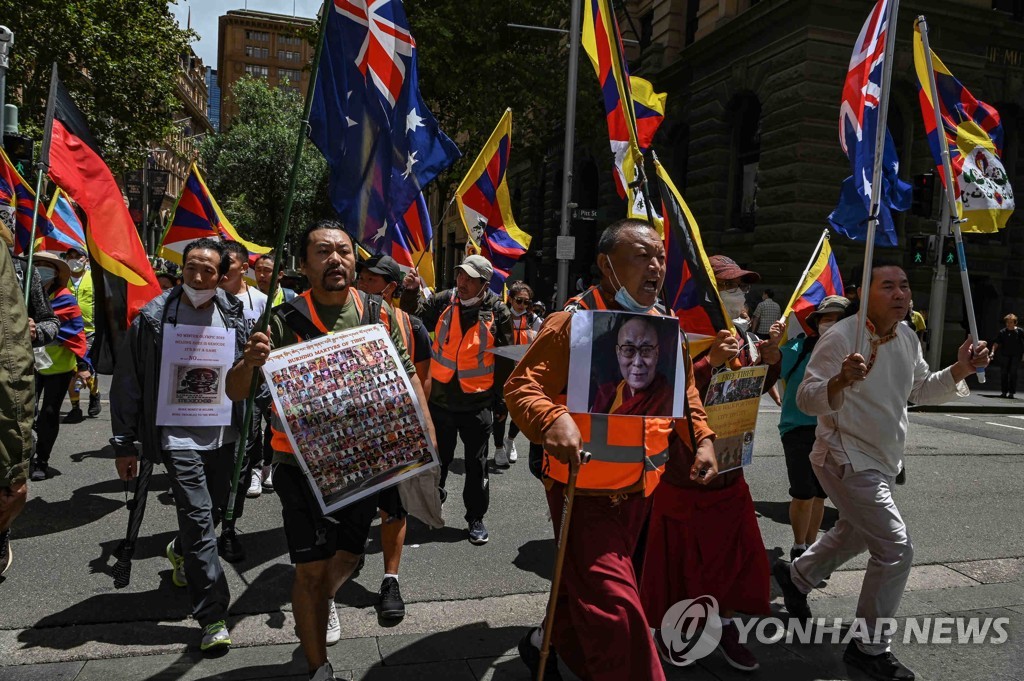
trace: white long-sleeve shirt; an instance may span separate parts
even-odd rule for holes
[[[954,382],[950,367],[933,373],[923,357],[919,341],[914,331],[904,324],[897,324],[895,337],[878,345],[873,364],[871,360],[873,344],[880,340],[869,323],[865,336],[865,346],[859,350],[871,368],[858,391],[848,388],[839,392],[831,405],[828,399],[828,381],[839,373],[844,359],[855,350],[858,317],[854,316],[840,321],[823,335],[814,349],[796,399],[800,409],[809,415],[817,416],[816,441],[811,453],[811,461],[820,465],[828,451],[841,463],[849,462],[855,471],[876,469],[894,477],[902,468],[908,422],[907,401],[917,404],[938,404],[970,394],[966,384]]]

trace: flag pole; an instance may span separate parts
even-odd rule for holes
[[[779,322],[784,322],[792,311],[793,306],[801,293],[810,271],[820,254],[822,248],[830,233],[828,228],[825,228],[802,274],[787,306],[783,312]]]
[[[883,72],[879,102],[879,110],[875,140],[874,160],[865,252],[859,302],[858,327],[854,352],[860,352],[863,346],[865,336],[869,296],[865,296],[870,288],[875,241],[881,195],[882,169],[887,126],[887,114],[890,91],[891,75],[896,36],[895,30],[898,13],[898,0],[889,0],[886,21],[886,41],[884,55]]]
[[[45,118],[44,132],[40,157],[36,164],[37,172],[37,178],[31,228],[28,247],[27,266],[24,281],[25,288],[24,293],[25,305],[29,305],[36,237],[37,231],[38,215],[44,183],[44,179],[47,175],[49,166],[49,153],[55,107],[57,78],[57,62],[52,63],[51,80]]]
[[[450,209],[451,205],[455,202],[456,196],[453,194],[441,216],[439,223],[443,229],[444,221]],[[426,253],[432,251],[431,247],[423,250],[413,266],[418,271],[419,265]]]
[[[308,123],[320,60],[327,30],[327,22],[331,5],[325,1],[321,6],[320,31],[313,61],[295,148],[282,220],[276,236],[274,265],[267,296],[271,302],[276,294],[283,258],[278,256],[283,252],[297,187],[298,173],[308,129]],[[258,379],[259,369],[254,369],[249,396],[246,401],[243,421],[236,449],[234,467],[228,501],[224,516],[225,521],[233,532],[234,511],[238,485],[245,456],[248,437],[254,414],[254,401],[259,386]],[[269,304],[259,319],[255,330],[266,334],[273,309]]]
[[[942,117],[928,35],[928,30],[925,15],[917,17],[916,23],[920,30],[928,74],[928,85],[936,126],[936,131],[940,146],[944,180],[944,187],[947,207],[948,223],[955,241],[964,297],[968,319],[969,330],[973,341],[973,348],[976,353],[979,347],[979,338],[960,224],[965,222],[956,199],[957,195],[949,152],[948,142]],[[985,383],[985,369],[979,366],[975,372],[979,383]]]

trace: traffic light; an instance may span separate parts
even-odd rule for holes
[[[928,265],[928,255],[929,237],[926,235],[910,236],[910,267],[924,267]]]
[[[950,236],[943,239],[942,261],[943,265],[950,266],[954,266],[957,264],[956,245],[955,238]]]
[[[935,173],[916,174],[912,179],[912,197],[911,214],[917,216],[928,219],[932,217],[934,196],[935,192]]]
[[[32,181],[30,176],[34,174],[33,164],[33,140],[29,137],[18,134],[9,133],[4,135],[4,150],[17,170],[27,181]]]

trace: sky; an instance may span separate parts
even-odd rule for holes
[[[170,0],[170,8],[182,27],[186,26],[191,5],[191,25],[201,38],[193,43],[193,49],[202,59],[205,65],[216,68],[217,58],[218,18],[229,10],[247,9],[290,15],[294,12],[297,16],[310,18],[315,17],[321,5],[322,0],[180,0]]]

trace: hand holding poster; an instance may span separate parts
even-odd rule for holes
[[[719,474],[752,463],[753,441],[762,391],[767,372],[767,366],[761,365],[733,371],[725,370],[714,373],[704,402],[708,425],[716,434],[714,448],[718,460]]]
[[[156,424],[160,426],[178,426],[200,424],[214,426],[231,425],[232,404],[225,394],[224,380],[235,359],[235,329],[179,324],[165,324],[162,342],[159,394]]]
[[[323,512],[330,513],[439,464],[433,444],[429,440],[423,412],[388,334],[382,325],[363,326],[274,350],[262,370],[271,387],[275,410],[283,422],[289,440]]]

